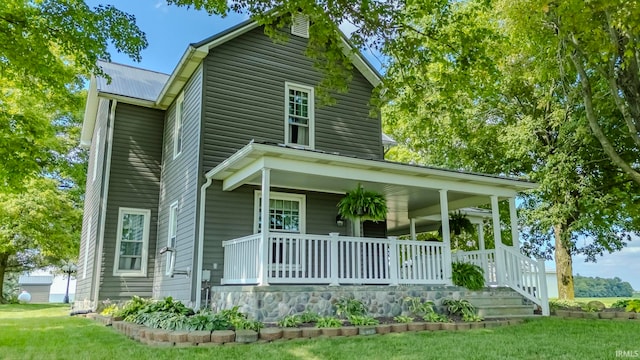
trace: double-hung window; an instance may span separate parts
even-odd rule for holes
[[[178,214],[178,202],[176,201],[170,206],[169,215],[169,225],[168,232],[167,247],[173,250],[175,250],[177,243],[177,236]],[[166,264],[166,268],[165,273],[170,276],[175,266],[175,251],[170,251],[166,253],[167,259]]]
[[[270,231],[280,233],[305,234],[305,229],[306,207],[305,195],[274,192],[270,192],[269,207],[269,213]],[[296,242],[286,239],[286,237],[278,237],[273,239],[270,249],[271,264],[283,264],[288,259],[294,258],[299,259],[301,254]],[[255,197],[255,215],[254,229],[257,234],[262,231],[261,206],[261,192],[256,190]]]
[[[173,157],[174,159],[180,155],[182,151],[183,143],[183,136],[184,128],[183,130],[184,122],[184,93],[179,95],[176,101],[175,115],[174,126],[174,148]]]
[[[314,88],[306,86],[294,84],[287,82],[285,84],[285,111],[286,115],[285,122],[285,144],[310,148],[314,148]]]
[[[305,196],[300,194],[294,194],[274,192],[270,192],[269,210],[270,226],[270,231],[279,232],[305,233]],[[262,228],[261,217],[261,192],[257,191],[255,195],[255,220],[254,227],[255,233],[260,233]]]
[[[120,208],[117,231],[117,239],[114,272],[114,275],[121,276],[146,276],[147,270],[148,248],[151,211],[146,209]]]

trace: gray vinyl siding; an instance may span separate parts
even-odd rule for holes
[[[156,251],[157,215],[159,192],[164,111],[149,109],[122,103],[118,103],[116,107],[113,135],[113,146],[111,159],[108,196],[101,270],[102,268],[99,299],[127,299],[134,295],[150,297],[152,293],[153,274]],[[116,247],[118,219],[120,207],[150,210],[151,214],[148,248],[147,277],[113,276]]]
[[[176,102],[169,108],[166,114],[163,147],[162,187],[160,199],[157,248],[167,246],[170,214],[170,206],[178,200],[177,232],[176,243],[177,248],[175,270],[194,269],[194,260],[197,256],[194,250],[194,245],[196,237],[197,211],[198,207],[199,161],[200,131],[202,91],[202,68],[200,67],[186,84],[184,91],[183,114],[183,134],[182,151],[180,155],[174,159],[174,128],[176,117]],[[190,280],[186,279],[184,275],[177,275],[173,278],[165,274],[169,252],[164,255],[158,255],[155,275],[154,298],[171,296],[175,299],[186,301],[191,300],[191,291]],[[191,279],[196,278],[195,273]]]
[[[87,179],[85,191],[85,197],[81,241],[78,264],[75,298],[76,302],[85,301],[93,301],[92,294],[92,286],[95,276],[95,272],[96,240],[99,232],[98,230],[99,226],[102,188],[104,183],[105,145],[107,138],[107,128],[109,113],[109,105],[110,101],[106,99],[100,99],[99,102],[96,122],[89,151],[89,158]],[[85,255],[88,255],[86,261],[86,278],[85,275]],[[94,168],[97,170],[94,179]]]
[[[286,44],[276,44],[264,34],[260,27],[213,49],[204,60],[202,147],[202,173],[209,171],[252,140],[275,143],[285,143],[285,83],[316,87],[323,75],[314,69],[312,61],[304,55],[307,40],[293,35]],[[369,117],[372,86],[355,68],[348,93],[336,95],[337,104],[330,106],[320,106],[317,95],[315,101],[315,149],[365,158],[382,159],[381,128],[380,119]],[[222,241],[252,234],[254,217],[254,187],[244,186],[230,192],[222,192],[220,182],[215,182],[208,188],[206,202],[205,239],[203,269],[212,271],[212,285],[218,285],[222,276],[224,257]],[[336,205],[342,195],[311,192],[301,192],[306,194],[306,232],[310,234],[347,233],[349,227],[336,227]],[[284,189],[271,188],[272,191],[292,192]]]
[[[307,39],[291,36],[286,44],[276,44],[264,34],[260,27],[213,49],[204,60],[204,94],[205,100],[203,114],[203,172],[208,171],[252,140],[285,143],[285,82],[316,87],[323,75],[313,68],[312,61],[304,55]],[[366,158],[382,159],[382,151],[380,118],[369,118],[369,104],[372,86],[355,68],[348,93],[336,95],[337,104],[330,106],[320,106],[316,95],[315,118],[315,149]]]
[[[222,245],[222,241],[228,240],[252,234],[254,228],[255,192],[259,187],[251,186],[243,186],[231,192],[222,191],[220,182],[216,181],[208,188],[206,202],[205,241],[203,269],[212,271],[212,285],[219,285],[223,274],[224,256]],[[297,191],[272,187],[271,191],[286,193],[304,194],[306,199],[306,234],[323,234],[327,235],[332,232],[337,232],[344,235],[348,228],[336,226],[337,204],[343,195],[314,192]],[[217,264],[217,269],[212,268]]]

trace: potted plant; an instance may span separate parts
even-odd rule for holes
[[[354,221],[354,234],[357,238],[361,236],[361,222],[365,220],[380,221],[386,219],[387,209],[386,200],[383,195],[372,191],[368,191],[363,188],[361,184],[358,184],[357,188],[347,192],[337,205],[339,214],[344,218],[349,219]]]
[[[483,269],[478,266],[474,264],[462,262],[452,262],[452,281],[455,285],[464,287],[470,290],[479,290],[483,288],[485,284],[484,273]]]

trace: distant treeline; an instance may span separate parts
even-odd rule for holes
[[[629,282],[623,282],[620,278],[616,277],[611,279],[596,277],[584,277],[579,275],[574,276],[574,288],[576,297],[629,297],[633,296],[634,290]]]

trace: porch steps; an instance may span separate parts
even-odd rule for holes
[[[532,303],[516,292],[507,288],[501,288],[497,289],[493,289],[487,292],[475,294],[470,294],[467,298],[476,308],[479,315],[487,319],[496,318],[527,317],[534,316],[534,307]]]

